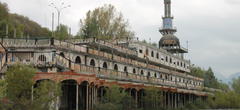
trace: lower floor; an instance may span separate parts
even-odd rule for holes
[[[144,108],[145,104],[146,103],[144,99],[146,86],[127,83],[122,84],[115,81],[109,82],[99,79],[94,76],[81,75],[69,72],[70,73],[59,73],[55,74],[45,73],[37,74],[35,80],[39,81],[40,80],[48,79],[57,81],[61,83],[62,94],[54,104],[56,109],[59,110],[94,110],[94,105],[98,103],[96,102],[101,102],[106,94],[106,90],[112,85],[119,85],[119,87],[132,97],[135,103],[131,103],[131,104],[135,104],[130,106],[134,106],[138,108]],[[165,108],[179,108],[189,103],[194,103],[198,100],[202,101],[206,100],[206,95],[200,95],[193,92],[192,93],[188,92],[181,92],[176,90],[178,89],[169,88],[157,87],[155,88],[159,88],[159,92],[157,93],[161,95],[161,106]]]

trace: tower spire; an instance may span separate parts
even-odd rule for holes
[[[183,48],[180,46],[180,42],[178,38],[174,35],[177,30],[174,28],[173,27],[173,17],[171,15],[171,0],[164,0],[164,17],[162,17],[163,21],[162,28],[159,29],[159,31],[162,35],[163,37],[160,39],[159,44],[159,48],[162,48],[173,54],[177,54],[181,53],[183,57],[183,53],[187,53],[187,50]]]
[[[171,0],[164,0],[165,13],[163,19],[162,17],[163,21],[162,27],[159,31],[162,35],[169,34],[174,34],[176,31],[177,30],[173,28],[173,24],[172,20],[173,22],[173,17],[171,15]]]
[[[171,0],[164,0],[165,8],[165,17],[171,17]]]

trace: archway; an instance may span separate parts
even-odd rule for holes
[[[103,64],[103,68],[106,69],[108,68],[107,63],[105,61]]]
[[[88,95],[89,91],[88,93],[89,84],[88,81],[86,81],[82,82],[79,86],[79,110],[87,110],[88,108]]]
[[[148,71],[147,78],[150,78],[151,77],[151,73],[149,72]]]
[[[94,66],[95,68],[95,60],[93,59],[91,59],[90,64],[90,66]]]
[[[45,55],[41,55],[38,57],[38,61],[46,62],[46,58],[47,59]]]
[[[74,80],[65,80],[61,82],[62,95],[61,98],[60,110],[75,110],[76,108],[76,103],[77,91],[76,93],[77,89],[77,82]]]
[[[114,70],[117,71],[118,71],[118,65],[116,63],[114,66]]]
[[[154,57],[154,52],[152,50],[151,55],[151,57]]]
[[[128,72],[127,67],[126,65],[124,68],[124,72],[128,73],[126,72]]]
[[[144,73],[142,69],[141,71],[141,75],[144,75]]]
[[[136,69],[134,67],[133,69],[133,73],[135,74],[136,73]]]
[[[75,59],[75,63],[77,64],[81,64],[81,59],[78,55]]]
[[[144,94],[145,90],[144,89],[140,89],[137,93],[138,101],[138,105],[137,103],[138,107],[139,108],[143,108],[144,106],[144,100],[145,92]]]
[[[156,53],[156,58],[159,59],[159,53]]]

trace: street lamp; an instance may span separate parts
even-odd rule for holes
[[[60,24],[60,14],[62,10],[67,8],[72,6],[70,5],[65,5],[63,1],[60,6],[57,6],[53,3],[52,3],[48,6],[54,7],[52,8],[56,9],[58,16],[58,24],[57,28],[58,26],[57,31],[59,31],[60,26],[59,28],[60,25],[59,22]]]

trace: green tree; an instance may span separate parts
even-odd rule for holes
[[[240,77],[236,78],[238,79],[233,79],[232,87],[236,93],[240,94]]]
[[[218,81],[214,75],[214,74],[211,68],[209,68],[205,73],[204,80],[204,84],[206,87],[215,88],[219,88]]]
[[[6,97],[8,100],[7,106],[8,104],[9,109],[20,110],[45,110],[51,107],[50,105],[52,105],[54,100],[60,95],[60,88],[57,84],[51,83],[47,81],[44,81],[34,86],[35,82],[34,82],[33,78],[36,72],[36,70],[30,66],[17,64],[12,66],[7,70],[6,75],[6,84],[7,82],[6,91]]]
[[[17,38],[18,37],[27,37],[25,36],[34,37],[47,37],[51,36],[51,32],[46,28],[41,27],[39,24],[31,20],[27,17],[17,14],[13,14],[9,13],[8,8],[6,3],[1,3],[0,1],[0,37],[5,37],[6,35],[6,28],[8,25],[8,37],[13,37],[15,32]]]
[[[5,110],[6,108],[5,104],[6,106],[5,102],[6,98],[5,100],[6,94],[6,88],[7,84],[5,80],[0,79],[0,110]]]
[[[57,28],[56,32],[54,33],[56,33],[55,38],[61,40],[63,40],[69,38],[70,36],[68,33],[68,27],[66,25],[60,24]]]
[[[7,84],[5,80],[0,79],[0,99],[4,98],[6,95],[6,88]]]
[[[160,90],[158,88],[150,87],[146,89],[145,92],[144,101],[145,107],[144,105],[144,110],[152,110],[163,109],[163,101],[164,101],[161,94]]]
[[[8,9],[7,4],[3,3],[0,2],[0,37],[5,36],[6,32],[6,28],[7,20],[9,15],[8,14]]]
[[[47,80],[43,80],[45,81],[40,82],[34,90],[33,105],[35,110],[48,110],[46,109],[54,110],[56,106],[53,105],[55,100],[56,103],[58,97],[62,94],[61,89],[61,85],[57,84],[54,82]]]
[[[6,3],[1,3],[0,1],[0,21],[5,20],[8,18],[8,8]]]
[[[80,20],[80,29],[78,33],[78,35],[82,38],[95,38],[108,40],[109,39],[113,40],[122,39],[129,39],[133,37],[134,35],[134,33],[133,32],[129,30],[129,25],[127,21],[125,20],[124,19],[121,13],[116,11],[115,7],[111,5],[104,5],[103,7],[99,7],[95,9],[92,11],[88,11],[86,15],[86,18]]]
[[[126,92],[122,89],[119,88],[121,87],[114,85],[106,89],[106,93],[102,101],[95,105],[95,109],[98,110],[134,110],[132,105],[135,105],[133,104],[134,102],[131,96],[128,95],[127,92]]]
[[[190,68],[191,72],[189,74],[197,77],[204,78],[205,74],[205,70],[203,70],[203,69],[199,67],[194,67],[194,66]]]

